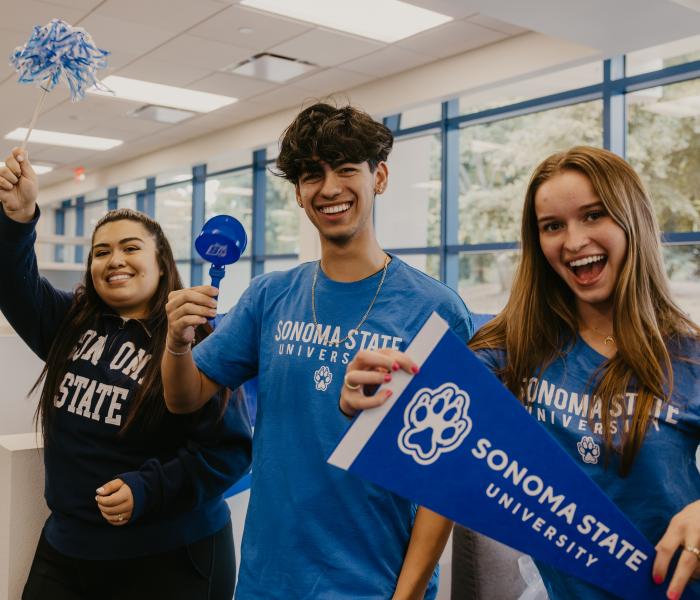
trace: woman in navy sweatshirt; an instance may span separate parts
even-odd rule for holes
[[[44,382],[37,413],[44,438],[45,496],[51,512],[43,530],[23,595],[24,600],[142,599],[231,600],[235,577],[235,561],[229,510],[222,494],[250,468],[251,431],[243,404],[221,396],[193,416],[172,415],[165,410],[159,368],[167,327],[164,307],[170,292],[182,287],[169,244],[158,224],[140,212],[124,209],[109,212],[99,221],[93,234],[84,282],[72,294],[57,290],[39,274],[34,249],[36,223],[39,217],[37,179],[25,153],[15,148],[0,170],[0,309],[18,334],[46,364],[37,385]],[[195,319],[199,340],[207,334],[207,318],[213,311]]]

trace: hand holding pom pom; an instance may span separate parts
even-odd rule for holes
[[[18,73],[20,83],[38,83],[44,91],[38,103],[22,147],[24,149],[37,119],[46,95],[63,78],[69,87],[72,101],[77,101],[83,98],[87,87],[100,85],[95,71],[106,67],[106,56],[110,53],[96,47],[90,35],[83,29],[78,27],[74,28],[60,19],[53,19],[44,27],[36,26],[29,40],[24,46],[16,48],[10,58],[11,63]]]

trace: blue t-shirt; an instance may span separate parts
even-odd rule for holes
[[[218,383],[234,388],[255,375],[259,376],[257,420],[254,435],[251,493],[242,545],[242,554],[236,599],[384,600],[392,596],[408,544],[416,509],[412,503],[325,463],[349,424],[337,407],[346,366],[359,349],[404,348],[433,310],[437,311],[466,342],[472,334],[471,318],[463,302],[454,291],[393,257],[388,267],[386,278],[366,321],[354,330],[376,293],[382,272],[355,283],[333,282],[319,269],[315,298],[318,327],[313,322],[311,306],[312,279],[318,263],[305,263],[290,271],[271,273],[256,279],[213,334],[193,350],[196,364],[206,375]],[[425,598],[434,598],[437,588],[435,574]]]
[[[549,366],[538,380],[534,376],[527,384],[527,409],[579,463],[581,467],[628,517],[652,544],[656,544],[664,533],[672,517],[690,503],[700,499],[700,480],[695,457],[700,435],[700,342],[686,340],[679,354],[694,361],[673,360],[674,387],[670,403],[656,402],[647,435],[635,460],[631,472],[624,478],[619,475],[618,455],[612,456],[605,468],[605,446],[599,412],[588,420],[589,393],[591,389],[591,378],[606,360],[579,337],[571,350]],[[611,594],[537,561],[551,600],[582,598],[594,600],[615,598]],[[505,366],[506,355],[502,350],[481,350],[476,353],[492,371]],[[611,424],[613,434],[628,426],[637,394],[629,391],[624,400],[625,418]],[[692,583],[692,589],[697,593],[700,587]]]

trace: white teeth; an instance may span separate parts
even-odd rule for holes
[[[334,214],[342,212],[346,210],[350,207],[350,203],[344,203],[339,205],[329,206],[323,207],[319,209],[322,213],[327,214]]]
[[[603,255],[598,255],[594,256],[590,256],[568,263],[570,267],[578,267],[594,263],[602,260],[606,257]]]
[[[130,278],[132,276],[128,275],[124,274],[125,275],[117,275],[111,276],[108,278],[108,282],[111,282],[125,280]]]

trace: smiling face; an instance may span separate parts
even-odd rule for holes
[[[573,170],[564,170],[544,182],[536,192],[534,205],[538,228],[540,246],[548,263],[574,293],[580,313],[583,304],[594,305],[601,309],[611,309],[614,292],[627,255],[627,240],[623,229],[612,219],[600,198],[596,195],[589,179],[583,174]]]
[[[373,173],[367,161],[360,163],[345,163],[332,167],[324,161],[314,163],[318,167],[302,173],[296,186],[297,199],[316,228],[324,241],[344,246],[353,241],[361,240],[368,235],[373,235],[372,212],[375,191],[382,192],[385,188],[388,176],[387,164],[381,161]]]
[[[96,230],[93,237],[92,256],[90,267],[90,273],[95,290],[102,300],[122,317],[129,318],[143,318],[148,316],[150,309],[150,303],[158,287],[162,273],[158,260],[155,239],[141,223],[125,219],[106,223]]]

